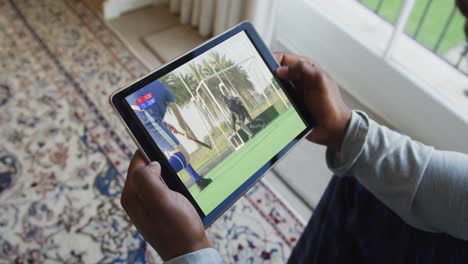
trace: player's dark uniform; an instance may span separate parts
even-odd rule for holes
[[[253,128],[264,127],[264,121],[260,119],[254,121],[243,104],[239,97],[233,96],[225,96],[224,101],[231,112],[231,117],[232,121],[231,126],[233,131],[236,131],[236,124],[238,124],[243,131],[251,138],[254,136],[254,132],[250,129]],[[246,119],[249,123],[250,127],[246,126]]]
[[[237,122],[244,124],[246,119],[250,122],[252,122],[252,119],[250,115],[245,107],[242,103],[239,97],[231,96],[225,96],[224,100],[229,109],[230,109],[231,113],[232,124],[231,125],[233,130],[235,131],[235,126]]]

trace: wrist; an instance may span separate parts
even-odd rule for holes
[[[172,264],[191,263],[224,263],[224,262],[221,256],[217,250],[213,248],[206,248],[197,251],[182,255],[164,262],[168,264],[170,263]]]
[[[172,250],[170,252],[166,252],[166,254],[157,250],[163,260],[164,261],[165,261],[176,258],[183,255],[198,251],[199,250],[207,248],[212,248],[212,244],[211,243],[205,235],[204,237],[193,242],[188,244],[185,244],[181,242],[178,247],[171,247]]]
[[[205,236],[204,238],[197,241],[198,242],[194,244],[191,249],[191,252],[200,250],[206,248],[211,248],[212,246],[212,245],[208,238]]]
[[[332,151],[340,152],[347,130],[348,130],[351,119],[351,111],[347,110],[349,111],[344,112],[342,116],[338,118],[338,120],[336,123],[336,127],[332,128],[330,132],[331,138],[330,142],[326,146]]]

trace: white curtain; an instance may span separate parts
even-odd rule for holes
[[[170,11],[175,14],[180,15],[180,20],[182,24],[190,24],[195,27],[197,27],[200,34],[205,37],[221,33],[227,29],[244,20],[250,20],[267,44],[270,44],[274,26],[274,9],[276,0],[169,0]]]

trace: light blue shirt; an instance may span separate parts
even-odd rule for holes
[[[334,153],[327,151],[327,162],[331,170],[338,176],[348,173],[353,176],[382,202],[396,213],[407,223],[412,226],[427,231],[445,233],[460,239],[468,240],[468,155],[455,152],[437,150],[391,130],[378,124],[362,112],[354,112],[340,152]],[[463,144],[468,144],[468,142],[459,142]]]
[[[372,120],[363,112],[353,111],[350,124],[339,152],[334,152],[327,150],[326,157],[329,168],[338,176],[342,176],[346,174],[352,175],[382,202],[396,213],[407,223],[416,228],[432,232],[442,232],[463,240],[468,240],[468,155],[454,152],[436,150],[432,147],[423,144],[378,124]],[[177,258],[166,262],[171,264],[192,263],[222,263],[222,259],[217,251],[204,249]],[[460,144],[468,144],[468,142],[460,142]]]
[[[212,248],[206,248],[197,251],[182,255],[165,262],[167,264],[191,264],[195,263],[206,264],[216,264],[223,263],[223,261],[218,251]]]

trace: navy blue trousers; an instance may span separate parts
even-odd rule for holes
[[[400,218],[378,200],[352,177],[333,177],[295,248],[291,255],[288,263],[425,263],[468,263],[468,242],[457,239],[447,235],[421,231],[408,225]]]

